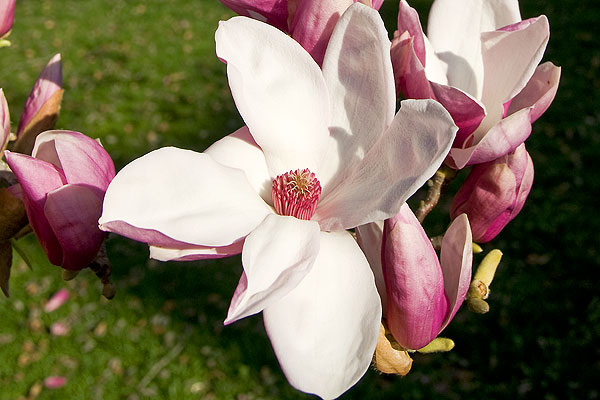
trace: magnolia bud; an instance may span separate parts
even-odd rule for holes
[[[470,174],[455,196],[451,207],[450,214],[452,218],[462,213],[466,213],[470,221],[474,242],[487,242],[493,239],[521,210],[532,187],[534,171],[532,161],[523,143],[515,151],[492,162],[475,165]]]
[[[478,267],[472,282],[471,282],[467,296],[467,303],[470,310],[477,313],[483,314],[489,312],[489,304],[484,300],[488,298],[490,291],[489,287],[491,284],[503,253],[499,249],[494,249],[486,255]]]
[[[15,6],[16,0],[4,0],[0,2],[0,39],[3,39],[10,34],[13,24],[14,20],[14,16]],[[1,47],[3,42],[4,41],[0,40],[0,45]]]
[[[416,351],[420,353],[428,353],[447,352],[453,349],[455,345],[454,341],[448,338],[438,337],[431,342],[426,346]]]
[[[66,131],[47,131],[37,136],[32,156],[6,151],[4,156],[19,182],[24,205],[31,226],[52,264],[71,270],[79,270],[89,265],[95,258],[105,237],[105,233],[99,230],[97,222],[101,213],[104,194],[115,173],[114,165],[109,155],[98,142],[78,132]]]

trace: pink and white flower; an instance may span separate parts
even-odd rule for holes
[[[221,0],[222,3],[237,13],[246,16],[268,23],[288,33],[306,49],[321,66],[326,48],[334,28],[339,18],[349,6],[357,2],[368,4],[378,11],[384,0],[367,0],[273,0]]]
[[[63,92],[62,85],[62,66],[60,53],[51,58],[38,77],[26,101],[24,109],[20,116],[20,120],[15,139],[18,140],[12,145],[12,150],[24,154],[30,154],[33,148],[36,136],[40,133],[54,128],[60,107]],[[0,89],[0,138],[0,151],[7,147],[10,137],[10,122],[8,106],[2,89]]]
[[[447,162],[450,166],[459,169],[465,166],[494,160],[516,149],[530,135],[532,123],[542,115],[554,99],[560,77],[560,68],[549,62],[539,65],[549,39],[549,24],[545,15],[522,21],[517,0],[436,0],[432,6],[428,23],[428,36],[424,34],[416,11],[402,0],[398,18],[398,31],[392,45],[392,57],[398,90],[410,98],[430,98],[438,100],[448,109],[459,129]]]
[[[104,193],[115,173],[113,162],[102,146],[97,141],[78,132],[68,131],[46,131],[37,136],[31,156],[8,151],[3,152],[8,164],[18,180],[22,197],[30,224],[47,255],[51,263],[69,270],[81,270],[94,260],[106,234],[98,229],[97,222],[100,215]]]
[[[237,108],[247,125],[200,153],[174,148],[162,148],[137,159],[119,172],[107,191],[100,227],[150,244],[151,257],[161,260],[184,260],[222,257],[241,253],[244,271],[230,305],[226,324],[262,311],[266,330],[283,370],[293,387],[326,398],[335,398],[356,383],[370,366],[379,331],[381,304],[367,260],[347,229],[396,214],[405,200],[431,176],[444,159],[457,131],[449,115],[438,103],[428,100],[403,102],[401,110],[395,115],[395,93],[387,33],[377,11],[358,3],[347,10],[335,28],[323,62],[323,71],[299,44],[272,26],[240,16],[221,23],[216,34],[217,56],[227,62],[228,79]]]
[[[34,85],[30,94],[27,99],[23,112],[22,112],[17,131],[17,136],[20,136],[34,120],[37,113],[41,110],[44,105],[54,94],[62,89],[62,70],[61,55],[58,53],[51,58],[40,74]]]

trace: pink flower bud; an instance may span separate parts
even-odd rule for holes
[[[0,0],[0,39],[4,38],[11,30],[13,25],[14,19],[14,13],[16,0]]]
[[[5,151],[5,158],[20,183],[24,203],[30,223],[37,237],[52,263],[69,270],[80,270],[94,260],[105,236],[98,228],[98,220],[101,213],[103,198],[109,183],[115,175],[114,165],[109,155],[98,142],[78,132],[66,131],[46,131],[39,135],[36,139],[31,157],[23,154]]]
[[[441,263],[428,237],[409,207],[405,203],[399,214],[385,222],[383,240],[382,263],[387,295],[387,319],[388,327],[399,344],[407,349],[415,350],[423,347],[437,337],[453,317],[465,298],[470,283],[472,258],[471,235],[466,216],[458,217],[447,231],[442,244]]]
[[[61,306],[68,300],[69,296],[69,292],[65,289],[61,289],[53,295],[49,300],[44,307],[44,311],[48,313],[53,311],[57,309]]]
[[[531,158],[522,143],[515,151],[494,161],[475,165],[463,185],[456,194],[451,205],[450,214],[452,218],[461,213],[467,213],[470,222],[474,240],[478,242],[487,242],[491,240],[520,212],[531,189],[534,175],[534,170]]]
[[[40,74],[25,104],[24,110],[21,116],[16,136],[20,136],[33,119],[36,114],[44,105],[57,91],[61,90],[62,84],[62,67],[60,54],[55,54],[50,60]]]

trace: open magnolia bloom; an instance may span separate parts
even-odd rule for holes
[[[440,101],[451,114],[459,129],[447,162],[451,167],[459,169],[465,166],[494,160],[516,149],[531,133],[531,124],[541,116],[550,105],[556,93],[560,76],[560,68],[549,62],[539,65],[549,38],[549,23],[544,15],[522,21],[517,0],[435,0],[429,15],[427,36],[423,33],[417,12],[401,0],[398,20],[398,31],[392,45],[392,56],[397,87],[407,98],[431,98]]]
[[[367,260],[347,229],[396,214],[404,201],[434,173],[445,157],[457,131],[449,115],[436,101],[406,101],[395,116],[395,94],[387,33],[377,11],[356,3],[340,18],[324,58],[323,71],[298,43],[272,26],[242,16],[221,23],[216,33],[217,56],[227,62],[227,74],[235,103],[247,126],[218,141],[202,154],[174,148],[161,148],[132,162],[116,175],[107,192],[100,228],[151,244],[151,256],[160,260],[185,260],[221,257],[241,253],[244,272],[235,291],[225,324],[262,311],[266,330],[285,375],[296,389],[334,399],[356,383],[370,365],[379,332],[381,304]]]
[[[320,65],[322,64],[327,44],[338,19],[348,7],[359,0],[232,0],[221,0],[222,3],[237,13],[246,16],[271,24],[288,33],[306,49]],[[364,4],[371,6],[378,10],[381,6],[384,0],[360,0]]]

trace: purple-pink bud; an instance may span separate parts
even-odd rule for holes
[[[31,156],[5,151],[5,158],[18,180],[21,187],[23,200],[30,224],[46,253],[51,263],[69,270],[80,270],[94,260],[106,234],[98,229],[98,224],[105,192],[115,173],[114,165],[109,155],[98,142],[78,132],[66,131],[46,131],[38,136]]]
[[[462,213],[467,214],[470,222],[474,240],[483,243],[492,240],[521,210],[531,189],[534,175],[533,163],[523,143],[515,151],[492,162],[475,165],[463,185],[456,194],[451,205],[450,214],[452,218]]]
[[[13,24],[14,20],[14,16],[15,6],[16,0],[0,0],[0,40],[4,37],[11,31]]]
[[[53,95],[62,88],[62,67],[60,54],[55,54],[50,60],[40,74],[32,89],[32,90],[25,104],[24,110],[21,116],[17,132],[17,136],[21,135],[25,129],[33,119],[36,114]]]
[[[457,219],[451,226],[444,237],[442,246],[441,263],[428,237],[409,207],[405,204],[397,215],[385,222],[383,238],[382,263],[387,295],[387,312],[386,316],[389,330],[400,345],[411,350],[420,349],[436,338],[442,329],[449,323],[464,300],[470,283],[472,257],[471,236],[466,216]]]

